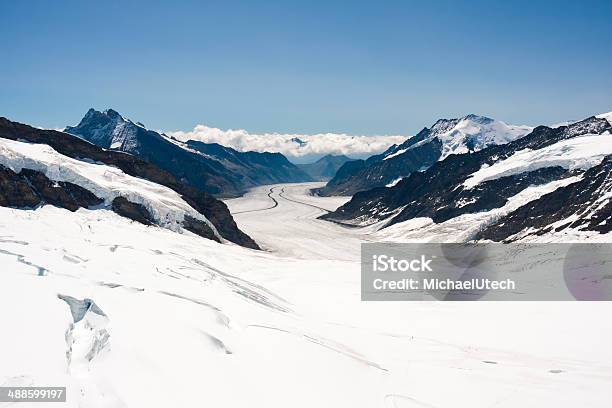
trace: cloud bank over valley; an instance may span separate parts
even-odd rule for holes
[[[209,143],[216,143],[233,148],[240,151],[275,152],[280,152],[293,161],[300,162],[330,154],[338,155],[343,154],[353,158],[365,157],[382,152],[392,145],[401,143],[406,140],[407,136],[397,135],[377,135],[369,136],[332,133],[308,134],[290,134],[272,133],[256,134],[243,130],[225,130],[204,125],[197,125],[192,131],[171,131],[165,133],[183,141],[190,140],[197,140]]]

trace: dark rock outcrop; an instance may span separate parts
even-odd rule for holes
[[[73,183],[52,181],[43,173],[29,169],[23,169],[18,173],[0,164],[0,206],[18,208],[34,208],[40,205],[47,204],[73,211],[79,208],[87,208],[102,204],[103,200],[97,197],[89,191]],[[111,208],[116,214],[146,225],[155,225],[155,221],[148,210],[143,205],[131,202],[124,197],[119,196],[112,201]],[[182,224],[185,229],[200,236],[220,242],[219,238],[215,235],[213,230],[204,222],[187,215]]]
[[[605,199],[606,194],[612,196],[612,156],[607,156],[600,164],[586,171],[583,175],[581,180],[556,190],[524,205],[486,228],[475,238],[496,241],[507,241],[514,235],[529,229],[531,235],[541,235],[548,232],[558,232],[570,228],[585,231],[596,231],[604,234],[612,231],[612,199]],[[551,225],[568,219],[570,220],[555,226]]]
[[[215,235],[212,229],[204,222],[188,215],[186,215],[182,225],[187,230],[197,235],[210,239],[218,241],[218,239]]]
[[[125,198],[120,196],[115,198],[112,202],[111,207],[114,212],[122,216],[145,225],[154,225],[154,219],[146,208],[141,204],[130,202]]]
[[[40,204],[41,198],[35,193],[26,177],[12,171],[12,170],[0,165],[0,206],[6,207],[27,208],[33,208]]]
[[[22,208],[33,208],[41,204],[48,204],[74,211],[81,207],[86,208],[100,204],[104,201],[97,197],[89,191],[75,184],[67,182],[59,182],[48,179],[43,173],[28,169],[22,169],[18,174],[10,169],[0,165],[0,206]]]

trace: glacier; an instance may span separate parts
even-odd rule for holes
[[[104,208],[70,211],[47,205],[31,210],[0,208],[0,300],[5,331],[0,338],[0,384],[67,385],[67,407],[245,407],[449,407],[586,406],[607,407],[612,371],[612,350],[606,346],[612,336],[612,325],[600,319],[612,310],[610,303],[550,303],[470,303],[442,302],[396,303],[360,301],[359,252],[361,243],[379,239],[375,228],[351,228],[316,219],[321,214],[340,205],[347,197],[315,197],[307,193],[316,183],[258,187],[243,197],[226,201],[238,224],[262,244],[266,251],[254,251],[234,245],[221,244],[193,235],[131,222]]]

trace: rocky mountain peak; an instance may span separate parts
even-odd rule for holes
[[[611,128],[611,124],[607,120],[603,118],[598,118],[593,116],[588,118],[581,121],[570,124],[565,127],[564,134],[564,138],[569,138],[578,135],[590,133],[593,134],[599,134],[606,130]]]
[[[133,149],[138,145],[137,138],[138,135],[137,126],[130,121],[126,120],[116,111],[112,109],[108,109],[101,112],[92,108],[88,110],[84,117],[76,127],[66,127],[65,132],[82,138],[100,146],[106,148],[111,148],[126,151]]]
[[[453,128],[463,119],[460,118],[453,119],[438,119],[430,129],[430,135],[441,134],[451,130]]]
[[[116,111],[112,109],[106,109],[103,113],[103,114],[112,119],[119,120],[124,120],[124,118]]]
[[[464,120],[468,120],[479,123],[486,124],[490,123],[494,121],[494,119],[484,116],[482,116],[474,114],[468,114],[462,119]]]

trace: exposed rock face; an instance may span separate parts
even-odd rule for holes
[[[401,221],[417,217],[430,217],[435,223],[440,223],[463,214],[480,212],[502,207],[506,204],[508,199],[530,186],[543,184],[566,177],[570,177],[571,173],[561,167],[547,167],[530,172],[504,177],[494,180],[481,183],[478,187],[469,190],[459,189],[450,192],[442,198],[419,202],[406,208],[401,215]],[[401,222],[399,218],[397,222]]]
[[[25,207],[32,208],[40,204],[41,200],[39,196],[34,192],[30,184],[25,176],[16,173],[0,164],[0,206],[7,207],[14,207],[21,208]]]
[[[227,197],[238,196],[249,188],[259,185],[286,182],[294,182],[311,181],[308,176],[279,153],[239,152],[233,149],[216,144],[210,144],[191,140],[185,143],[150,130],[139,124],[123,118],[119,113],[111,109],[102,112],[90,109],[78,125],[74,127],[67,127],[66,132],[80,137],[103,148],[126,152],[141,158],[169,172],[183,183],[195,188],[218,196]]]
[[[183,227],[187,230],[200,236],[210,239],[217,240],[216,236],[210,227],[204,222],[194,218],[190,216],[186,216],[183,222]]]
[[[328,196],[333,195],[352,195],[358,192],[378,187],[383,187],[400,177],[406,176],[430,166],[436,162],[441,154],[441,141],[434,139],[420,146],[414,147],[399,155],[386,160],[383,158],[391,153],[374,156],[366,160],[345,163],[337,172],[334,178],[330,180],[326,186],[316,191],[320,195]]]
[[[292,163],[281,153],[261,152],[247,151],[249,152],[240,152],[228,147],[223,146],[216,143],[206,143],[192,140],[188,140],[185,144],[185,146],[198,152],[213,158],[222,164],[228,170],[235,174],[239,175],[241,188],[245,189],[260,185],[270,184],[312,181],[312,178],[300,168]]]
[[[146,225],[154,225],[154,220],[150,213],[143,205],[135,203],[129,202],[126,198],[118,196],[114,199],[111,206],[113,211],[118,214],[122,216]]]
[[[0,118],[0,137],[13,140],[24,140],[31,143],[46,144],[62,154],[77,159],[87,159],[115,167],[132,176],[139,177],[170,188],[180,194],[185,201],[211,221],[223,238],[242,246],[259,249],[256,243],[247,235],[238,228],[226,205],[205,192],[181,183],[171,174],[154,165],[127,153],[106,150],[79,138],[68,134],[51,130],[42,130],[18,123],[12,122],[5,118]]]
[[[114,212],[122,216],[145,225],[154,225],[155,223],[154,219],[146,208],[140,204],[131,202],[123,197],[116,197],[112,203],[112,208]],[[202,237],[220,242],[219,238],[215,234],[208,224],[203,221],[199,220],[188,215],[187,214],[182,222],[183,228]]]
[[[75,184],[67,182],[57,182],[49,180],[45,175],[39,172],[27,169],[22,169],[20,173],[16,173],[0,164],[0,206],[15,207],[21,208],[26,207],[32,208],[45,203],[74,211],[82,207],[86,208],[97,205],[102,203],[103,201],[87,190]]]
[[[527,235],[540,235],[553,231],[557,232],[570,228],[585,231],[596,231],[604,234],[612,231],[612,170],[612,156],[607,156],[601,164],[586,171],[581,180],[556,190],[534,201],[528,203],[502,218],[479,234],[476,239],[484,239],[496,241],[512,241],[514,235],[523,232]]]
[[[249,248],[260,249],[258,245],[246,234],[239,229],[228,208],[222,201],[216,199],[209,194],[199,193],[193,189],[185,187],[186,193],[182,195],[182,198],[195,209],[206,217],[215,227],[222,237],[230,241]]]
[[[49,204],[72,211],[102,204],[103,200],[97,197],[89,191],[75,184],[67,182],[58,182],[50,180],[43,173],[28,169],[22,169],[18,174],[10,169],[0,165],[0,206],[20,208],[33,208],[43,204]],[[114,198],[110,208],[119,215],[146,225],[155,225],[154,219],[143,205],[131,202],[122,196]],[[204,222],[188,216],[183,220],[183,228],[200,236],[219,242],[219,238],[215,235],[213,230]]]
[[[537,127],[529,135],[504,145],[495,145],[470,154],[451,155],[444,160],[436,163],[426,171],[413,173],[391,188],[378,188],[358,193],[347,203],[335,211],[320,217],[329,220],[361,224],[367,224],[393,217],[388,225],[419,217],[428,217],[438,223],[463,214],[473,213],[501,207],[506,203],[507,199],[529,186],[541,184],[567,177],[574,174],[559,167],[553,166],[484,182],[473,188],[466,188],[463,184],[468,177],[483,167],[490,166],[511,156],[515,153],[526,149],[537,150],[567,139],[586,134],[601,134],[612,129],[611,125],[606,120],[593,117],[568,126],[556,128]]]
[[[24,175],[29,181],[30,185],[43,201],[49,204],[75,211],[81,207],[87,208],[93,206],[101,204],[103,200],[97,197],[89,191],[75,184],[67,182],[58,182],[50,180],[43,174],[39,172],[27,169],[22,169],[20,173]]]
[[[66,127],[66,132],[79,137],[105,149],[109,149],[129,153],[157,166],[170,173],[180,181],[200,190],[219,195],[223,193],[231,196],[239,194],[238,180],[230,174],[224,174],[224,167],[219,163],[185,150],[166,139],[156,132],[148,130],[130,121],[125,120],[119,113],[111,109],[101,112],[90,109],[81,121],[76,127]]]

